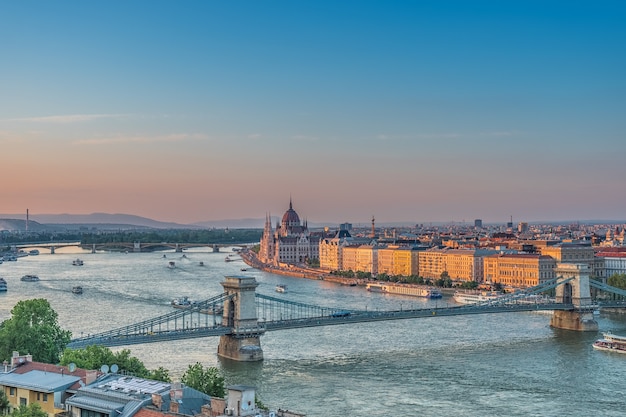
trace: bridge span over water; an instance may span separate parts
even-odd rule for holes
[[[134,242],[115,242],[93,243],[86,244],[79,242],[37,242],[25,243],[14,245],[15,249],[36,249],[48,251],[53,255],[57,249],[68,247],[76,247],[89,250],[93,253],[100,251],[132,252],[136,253],[141,252],[148,252],[166,249],[174,249],[175,252],[182,252],[187,249],[203,247],[209,248],[214,252],[219,252],[221,248],[230,247],[245,247],[249,246],[245,244],[223,243],[195,243],[173,242],[143,242],[138,241]]]
[[[593,311],[600,307],[626,308],[626,302],[594,304],[590,296],[590,286],[604,291],[626,296],[626,291],[590,280],[584,264],[562,267],[559,277],[545,282],[535,287],[501,297],[496,300],[470,305],[386,311],[367,311],[325,307],[306,304],[256,293],[257,283],[253,277],[237,276],[227,276],[223,283],[224,293],[203,301],[195,303],[187,309],[179,309],[167,314],[108,331],[75,339],[68,344],[69,348],[81,348],[91,345],[100,345],[108,347],[219,336],[218,355],[240,361],[257,361],[263,358],[259,337],[268,331],[393,320],[444,317],[462,315],[508,313],[535,311],[554,311],[550,324],[554,327],[580,331],[597,330],[597,324],[593,318]],[[539,294],[556,288],[556,301],[542,301],[538,297],[529,302],[529,296]]]

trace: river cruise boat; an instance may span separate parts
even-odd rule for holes
[[[28,282],[35,282],[39,281],[39,277],[35,275],[24,275],[23,277],[22,275],[21,281]]]
[[[275,289],[277,293],[278,292],[281,293],[285,293],[287,290],[287,286],[285,285],[277,285]]]
[[[0,277],[0,292],[4,292],[8,291],[7,283],[5,279]]]
[[[502,295],[501,293],[493,292],[470,292],[456,291],[453,297],[454,301],[461,304],[468,304],[483,303],[493,301],[501,297]]]
[[[626,336],[621,336],[613,334],[610,332],[605,332],[602,339],[596,340],[592,345],[594,349],[604,351],[626,354]]]
[[[442,298],[442,293],[437,289],[426,286],[418,286],[406,284],[388,283],[367,283],[366,288],[368,291],[410,296],[430,298],[431,299]]]

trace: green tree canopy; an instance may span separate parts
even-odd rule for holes
[[[607,283],[609,285],[618,288],[622,289],[626,289],[626,274],[613,274],[608,278]]]
[[[54,364],[58,363],[60,353],[71,340],[71,332],[61,329],[57,321],[58,315],[51,307],[47,299],[32,299],[18,302],[11,311],[12,317],[6,320],[0,324],[0,358],[8,361],[14,351],[32,355],[34,361]]]
[[[39,404],[35,402],[28,405],[22,405],[11,412],[11,417],[48,417],[47,413],[43,410]]]
[[[9,409],[10,405],[10,403],[4,391],[0,391],[0,415],[2,415],[6,414]]]
[[[109,348],[99,345],[92,345],[82,349],[74,349],[66,348],[61,357],[60,364],[66,366],[73,362],[78,368],[89,369],[99,369],[105,364],[109,366],[114,364],[118,365],[118,372],[122,373],[131,374],[141,378],[151,379],[166,382],[171,382],[169,375],[169,371],[161,367],[153,371],[148,370],[143,363],[138,358],[131,356],[131,351],[126,348],[116,353],[112,352]]]
[[[181,381],[188,386],[211,396],[224,398],[226,393],[223,376],[221,376],[218,369],[214,367],[210,367],[204,368],[203,365],[198,362],[194,365],[189,365],[187,371],[182,375]]]

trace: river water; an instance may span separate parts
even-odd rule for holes
[[[132,355],[137,357],[151,370],[163,365],[175,380],[191,365],[197,362],[221,368],[227,384],[253,385],[264,404],[303,413],[310,417],[425,416],[620,416],[626,415],[626,356],[592,350],[591,344],[601,333],[579,333],[549,328],[550,316],[544,313],[506,313],[461,317],[438,317],[269,332],[261,338],[265,360],[260,363],[235,363],[217,359],[218,338],[210,338],[129,346]],[[0,294],[0,321],[9,318],[12,307],[20,300],[45,297],[59,316],[59,325],[78,336],[105,331],[170,312],[172,298],[187,296],[197,301],[223,293],[220,283],[226,275],[254,276],[259,283],[257,292],[299,302],[337,308],[386,310],[452,303],[448,297],[437,301],[367,292],[363,288],[342,286],[322,281],[286,277],[250,269],[242,273],[243,261],[224,262],[228,249],[215,253],[199,249],[184,252],[130,253],[86,253],[73,248],[27,257],[0,265],[0,275],[8,281],[9,292]],[[626,335],[626,316],[600,314],[597,318],[601,330]],[[24,274],[37,274],[41,280],[35,283],[19,281]],[[288,285],[287,293],[278,294],[273,290],[278,283]],[[82,285],[84,293],[77,296],[70,291],[73,285]],[[71,261],[77,257],[84,259],[84,266],[73,266]],[[176,268],[168,269],[168,261],[175,261]]]

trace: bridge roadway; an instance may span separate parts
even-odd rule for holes
[[[548,303],[510,303],[512,304],[494,305],[489,304],[417,309],[409,309],[390,311],[359,311],[337,310],[333,313],[324,316],[266,321],[259,321],[256,327],[235,329],[218,324],[211,325],[199,323],[198,325],[164,330],[153,330],[156,322],[151,323],[151,327],[147,327],[148,322],[140,323],[100,334],[74,339],[68,344],[68,348],[83,348],[89,345],[99,345],[110,347],[206,337],[222,336],[228,334],[238,335],[242,337],[253,335],[261,335],[267,331],[273,331],[300,328],[394,320],[464,315],[555,310],[570,310],[574,308],[572,304]]]

